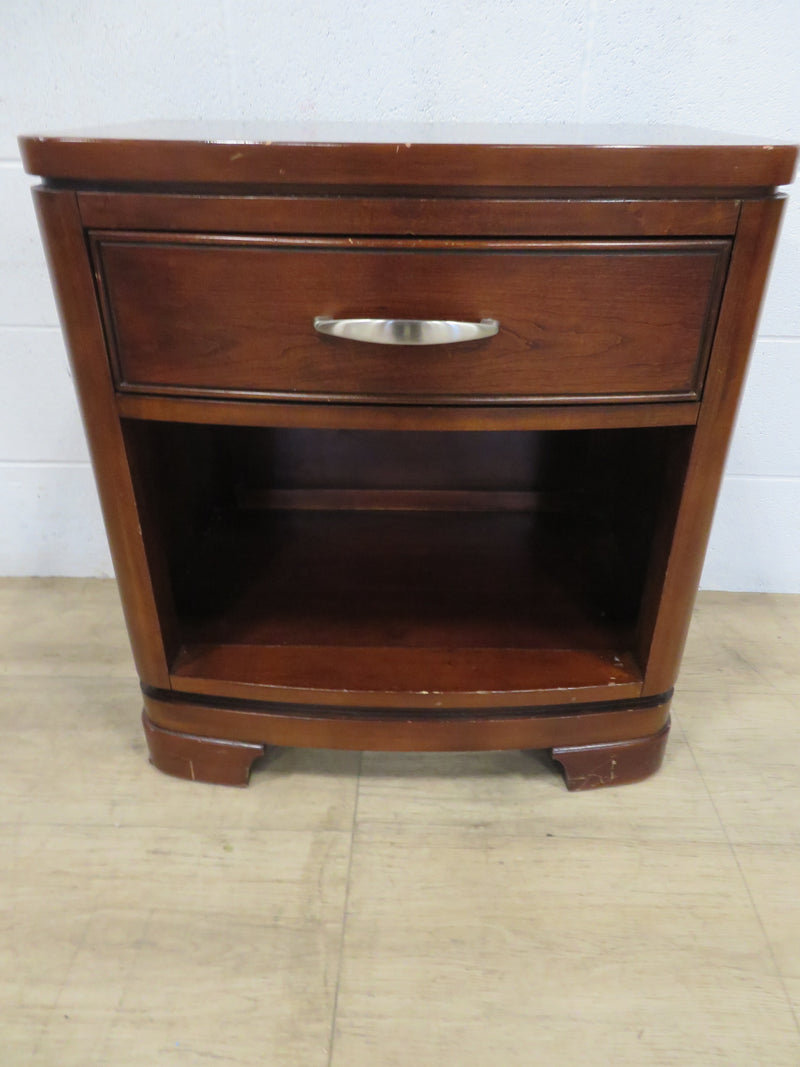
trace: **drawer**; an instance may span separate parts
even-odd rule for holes
[[[474,403],[599,400],[694,399],[699,395],[723,285],[730,243],[722,239],[626,241],[477,241],[213,237],[95,232],[91,241],[116,383],[124,391],[246,396],[337,401]],[[316,317],[477,321],[489,318],[500,323],[496,335],[483,339],[433,345],[379,344],[320,334],[313,325]]]

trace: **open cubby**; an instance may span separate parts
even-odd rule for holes
[[[674,427],[598,430],[459,432],[287,429],[129,421],[125,432],[133,470],[146,469],[149,477],[138,486],[142,508],[158,535],[149,546],[165,579],[174,636],[170,671],[181,687],[244,697],[259,687],[303,695],[336,692],[341,703],[369,703],[376,692],[413,695],[416,702],[457,706],[465,694],[479,704],[481,694],[527,695],[573,688],[589,697],[599,686],[640,684],[646,652],[647,599],[662,566],[658,546],[667,543],[692,428]]]

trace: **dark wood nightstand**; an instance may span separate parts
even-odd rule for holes
[[[570,789],[629,782],[656,771],[666,743],[670,703],[781,209],[775,187],[791,181],[796,149],[657,129],[604,131],[515,127],[173,128],[21,138],[25,169],[46,178],[34,193],[66,335],[145,704],[145,727],[154,764],[169,773],[215,782],[246,783],[251,763],[269,745],[389,749],[547,748],[562,763]]]

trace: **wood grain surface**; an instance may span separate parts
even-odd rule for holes
[[[589,131],[462,128],[322,130],[303,124],[243,133],[170,127],[20,139],[26,168],[47,180],[35,193],[147,713],[145,722],[154,762],[173,775],[242,783],[264,744],[421,751],[526,747],[556,748],[571,787],[614,784],[652,774],[661,762],[674,686],[783,203],[774,187],[791,180],[797,151],[791,146],[655,130],[589,136]],[[429,347],[368,345],[317,334],[314,316],[500,321],[499,333],[483,341]]]
[[[699,393],[728,251],[725,241],[659,242],[445,242],[307,241],[294,245],[284,240],[217,241],[96,234],[96,260],[106,295],[108,327],[119,387],[147,392],[235,393],[297,399],[418,400],[429,398],[461,402],[595,398],[693,400]],[[484,341],[426,347],[373,345],[318,335],[312,324],[315,316],[500,321],[500,334]]]

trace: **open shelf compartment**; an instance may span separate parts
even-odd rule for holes
[[[647,596],[658,568],[659,531],[671,521],[671,489],[692,428],[678,427],[592,431],[455,432],[280,429],[132,422],[125,429],[134,471],[142,464],[159,475],[149,481],[142,509],[160,538],[150,546],[164,578],[161,598],[172,621],[171,676],[175,690],[290,703],[412,708],[502,707],[629,698],[641,693]]]

